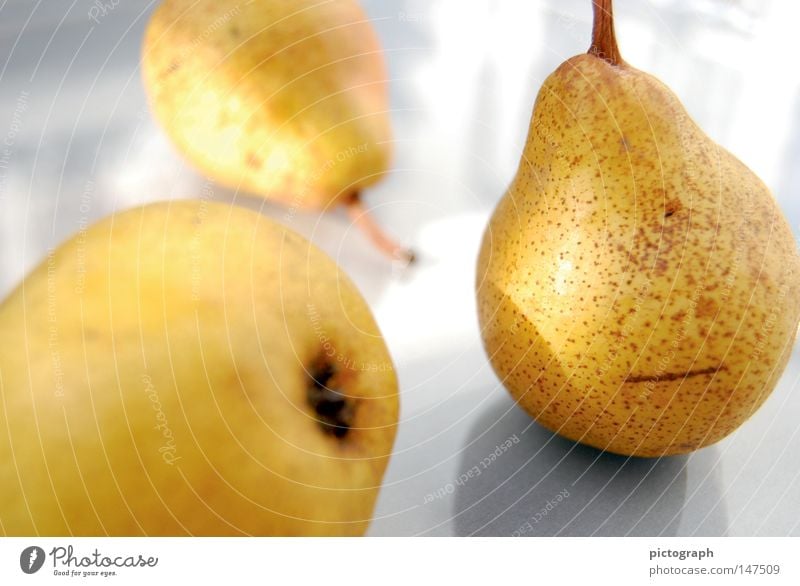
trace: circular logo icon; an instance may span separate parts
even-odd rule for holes
[[[33,574],[40,570],[45,561],[45,553],[43,549],[37,546],[30,546],[23,550],[20,556],[20,566],[23,572],[27,574]]]

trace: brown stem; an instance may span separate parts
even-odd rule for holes
[[[596,56],[605,60],[612,65],[619,65],[624,64],[619,51],[615,34],[613,17],[612,0],[593,0],[593,8],[594,18],[592,36],[592,42],[590,47],[588,53]]]
[[[355,225],[359,227],[375,245],[378,249],[393,259],[402,261],[408,264],[413,263],[416,257],[414,253],[410,250],[403,247],[389,237],[375,221],[364,206],[359,193],[354,193],[343,202],[348,215]]]

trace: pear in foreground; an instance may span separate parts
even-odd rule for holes
[[[9,535],[360,535],[367,529],[392,446],[399,412],[396,381],[390,357],[370,311],[351,282],[328,257],[296,234],[249,210],[200,201],[157,204],[121,213],[99,223],[57,249],[0,307],[0,469],[3,480],[0,515],[4,532]]]
[[[590,53],[569,59],[550,75],[539,92],[518,173],[494,213],[484,237],[478,265],[477,294],[484,343],[496,373],[521,407],[546,427],[576,441],[624,455],[657,456],[689,452],[723,439],[752,415],[773,391],[791,353],[800,314],[800,261],[792,232],[768,189],[747,167],[703,133],[664,83],[622,62],[615,43],[609,1],[595,3],[595,38]]]

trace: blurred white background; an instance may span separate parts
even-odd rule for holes
[[[474,265],[484,225],[516,169],[536,94],[546,76],[567,58],[589,48],[591,0],[369,0],[364,3],[384,43],[390,70],[396,157],[391,175],[364,196],[381,223],[420,253],[421,263],[409,270],[399,269],[375,252],[341,214],[296,216],[291,225],[338,259],[371,303],[398,367],[403,396],[403,421],[372,534],[512,534],[564,489],[571,495],[532,527],[533,534],[619,534],[800,535],[800,438],[795,431],[800,399],[794,391],[800,371],[797,351],[778,389],[752,421],[726,441],[688,457],[637,461],[606,455],[554,438],[515,410],[485,360],[477,327],[473,287]],[[184,163],[149,115],[139,75],[139,50],[145,23],[155,3],[117,0],[90,20],[94,0],[59,2],[1,0],[0,5],[0,291],[4,295],[58,243],[111,211],[157,200],[198,196],[205,180]],[[800,73],[795,60],[800,3],[789,0],[616,0],[615,8],[621,51],[628,63],[657,75],[675,91],[706,132],[750,166],[772,189],[796,233],[800,234]],[[462,484],[454,481],[508,438],[516,436],[521,440],[496,466]],[[217,187],[214,198],[246,205],[283,221],[284,211]]]

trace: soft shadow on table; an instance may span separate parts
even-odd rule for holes
[[[717,455],[713,447],[689,456],[679,456],[657,459],[631,458],[607,453],[566,440],[535,423],[508,398],[492,403],[471,429],[460,467],[461,474],[455,494],[454,527],[456,535],[525,536],[626,536],[723,535],[727,522],[718,479]]]

